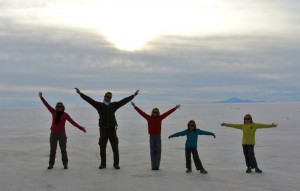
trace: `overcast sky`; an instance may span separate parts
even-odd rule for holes
[[[104,92],[109,91],[113,92],[113,100],[118,100],[135,92],[135,90],[140,89],[140,95],[134,99],[137,104],[189,104],[213,102],[233,97],[262,101],[289,102],[300,101],[300,36],[300,0],[212,0],[208,1],[194,0],[154,0],[150,1],[140,0],[0,0],[0,107],[17,107],[41,105],[37,94],[41,90],[52,105],[61,100],[68,105],[87,105],[78,97],[73,88],[77,87],[90,96],[102,102]]]

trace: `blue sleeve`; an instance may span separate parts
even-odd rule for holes
[[[186,130],[179,132],[171,135],[170,138],[182,136],[186,136],[187,134],[187,130]]]
[[[197,134],[200,135],[209,135],[214,136],[214,133],[202,130],[198,129],[197,130]]]

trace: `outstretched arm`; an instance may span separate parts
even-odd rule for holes
[[[136,96],[138,95],[139,91],[138,89],[135,93],[130,96],[127,97],[117,102],[115,102],[116,104],[116,110],[123,106],[129,102]]]
[[[147,114],[138,107],[136,106],[134,102],[131,102],[131,103],[134,108],[140,115],[146,119],[150,116]]]
[[[173,134],[168,137],[169,139],[172,138],[182,136],[186,136],[187,134],[187,130],[183,130],[185,131],[178,132]]]
[[[211,132],[198,129],[197,130],[197,134],[200,135],[209,135],[214,137],[215,138],[216,138],[215,134]]]
[[[86,133],[86,129],[78,124],[68,115],[67,116],[67,120],[74,126],[81,130],[85,133]]]
[[[238,129],[242,129],[243,125],[244,124],[234,124],[224,123],[224,122],[220,125],[223,126],[230,127]]]
[[[163,120],[164,119],[168,116],[175,111],[175,110],[180,108],[180,105],[179,104],[175,106],[175,107],[164,113],[160,116]]]
[[[73,88],[77,91],[75,92],[78,93],[81,97],[83,99],[86,101],[95,108],[97,109],[97,105],[98,107],[100,102],[98,102],[86,95],[81,92],[78,88]]]
[[[43,97],[42,92],[39,92],[39,96],[41,100],[48,110],[52,113],[56,110],[55,109],[51,107],[48,103]]]
[[[272,127],[276,128],[277,126],[278,125],[274,123],[270,124],[261,124],[255,123],[256,128],[274,128]]]

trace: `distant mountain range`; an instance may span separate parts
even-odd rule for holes
[[[265,102],[263,101],[256,101],[248,99],[242,99],[235,97],[231,97],[231,98],[221,101],[217,101],[213,103],[250,103]]]

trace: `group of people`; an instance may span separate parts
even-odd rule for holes
[[[119,101],[111,102],[112,96],[112,92],[106,92],[102,102],[95,100],[81,92],[78,88],[75,88],[76,92],[83,99],[95,108],[99,115],[99,125],[100,137],[98,143],[100,147],[100,155],[101,161],[99,169],[106,169],[106,146],[109,139],[112,148],[114,161],[113,165],[115,169],[120,169],[119,162],[119,155],[117,131],[118,124],[115,115],[115,113],[118,109],[134,99],[134,97],[138,95],[139,89],[133,94]],[[48,169],[52,169],[54,167],[57,145],[58,142],[61,149],[63,168],[68,170],[68,158],[66,148],[67,139],[65,129],[65,123],[67,120],[76,127],[86,133],[86,129],[78,124],[64,111],[65,107],[62,102],[58,102],[53,109],[44,98],[42,92],[39,92],[39,96],[41,100],[52,115],[52,121],[50,139],[50,147],[49,164]],[[149,137],[151,162],[152,170],[159,170],[161,157],[161,128],[162,120],[171,114],[176,110],[180,108],[180,104],[162,114],[161,115],[158,108],[154,108],[151,113],[151,115],[147,114],[138,107],[132,102],[130,103],[139,114],[147,120]],[[250,114],[245,115],[243,124],[238,124],[222,123],[221,126],[236,128],[242,130],[243,134],[243,139],[242,144],[247,168],[246,173],[251,173],[253,168],[258,173],[262,173],[257,164],[254,153],[255,137],[256,130],[260,128],[266,128],[277,127],[277,124],[262,124],[254,123]],[[191,156],[192,154],[196,168],[200,173],[207,174],[207,172],[204,168],[199,157],[197,147],[198,135],[209,135],[216,138],[214,133],[198,129],[194,120],[190,120],[187,125],[187,129],[183,131],[175,133],[169,136],[169,139],[174,137],[185,136],[187,137],[185,145],[186,173],[192,172]]]

